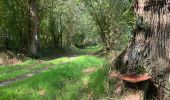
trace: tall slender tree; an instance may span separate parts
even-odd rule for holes
[[[31,36],[30,47],[30,51],[33,56],[36,56],[37,54],[38,40],[38,21],[39,23],[38,18],[38,10],[37,6],[38,8],[37,1],[38,0],[29,0],[30,14],[30,20],[29,27]]]

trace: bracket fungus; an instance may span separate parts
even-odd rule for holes
[[[111,77],[109,78],[111,78],[115,77],[128,82],[133,83],[137,83],[145,81],[153,79],[152,78],[152,77],[146,74],[141,75],[137,75],[133,74],[132,75],[126,74],[121,74],[114,71],[112,72],[111,72],[109,76]]]

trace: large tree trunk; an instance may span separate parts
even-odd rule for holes
[[[31,0],[29,1],[30,11],[30,26],[31,38],[30,43],[31,41],[30,46],[30,51],[33,56],[36,56],[37,54],[38,40],[38,35],[37,37],[38,31],[38,20],[37,5],[37,1],[35,0]]]
[[[136,16],[136,23],[133,37],[130,42],[127,48],[118,58],[114,60],[114,67],[118,68],[119,69],[121,73],[132,74],[138,74],[143,73],[141,72],[150,74],[153,78],[153,82],[157,89],[157,92],[156,97],[152,98],[153,99],[162,100],[170,100],[170,0],[135,0],[134,3],[134,9]],[[139,73],[138,69],[142,69]],[[151,100],[151,99],[146,97],[146,99]],[[147,90],[146,93],[148,93]]]

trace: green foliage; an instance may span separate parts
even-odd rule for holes
[[[132,25],[131,24],[133,19],[133,15],[131,10],[132,6],[132,4],[127,0],[103,0],[105,1],[97,0],[81,0],[84,4],[86,8],[90,13],[94,20],[98,29],[98,32],[104,45],[106,48],[107,49],[111,50],[115,47],[117,47],[114,45],[118,44],[119,40],[123,38],[120,37],[126,37],[128,33],[129,29],[128,27]],[[123,40],[123,41],[127,42],[127,39]]]
[[[128,38],[133,22],[134,24],[133,4],[127,0],[48,0],[48,4],[46,0],[37,0],[36,3],[37,3],[36,8],[38,9],[37,13],[38,23],[37,21],[38,35],[38,43],[35,44],[40,48],[46,48],[50,47],[63,48],[67,47],[69,48],[74,46],[79,47],[92,46],[90,45],[102,44],[106,50],[110,50],[115,49],[118,45],[120,49],[128,42]],[[25,0],[17,0],[13,1],[9,0],[0,0],[0,33],[6,34],[11,38],[7,39],[0,39],[0,47],[5,46],[11,48],[9,49],[25,50],[29,51],[31,45],[33,40],[32,26],[30,21],[32,20],[30,16],[31,14],[30,10],[29,1],[25,2]]]
[[[27,38],[29,37],[27,33],[28,32],[27,25],[26,23],[28,22],[27,7],[27,3],[26,5],[25,0],[17,0],[13,1],[9,0],[1,0],[1,7],[0,11],[2,14],[0,16],[2,19],[0,22],[0,27],[3,31],[2,30],[2,34],[9,34],[7,35],[13,38],[10,38],[9,42],[9,46],[12,48],[18,48],[27,47],[28,45],[28,40]]]
[[[84,39],[85,41],[85,36],[82,34],[78,34],[74,37],[75,45],[75,46],[81,48],[85,46],[85,42]]]

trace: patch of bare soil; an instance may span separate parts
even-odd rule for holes
[[[128,91],[127,92],[122,98],[122,100],[143,100],[143,92],[141,91],[130,90]]]
[[[85,74],[89,74],[94,72],[98,70],[97,69],[96,67],[92,67],[90,68],[84,69],[83,72]]]
[[[46,90],[43,89],[38,92],[38,93],[40,96],[44,96],[46,91]]]
[[[108,89],[111,89],[110,92],[109,100],[141,100],[145,99],[143,98],[144,96],[144,91],[142,90],[138,87],[136,87],[138,85],[135,85],[135,87],[129,87],[124,83],[124,81],[118,79],[114,79],[113,83],[114,84],[110,83],[110,88]]]
[[[109,99],[112,100],[143,100],[143,91],[129,90],[128,90],[121,95],[119,93],[119,95]],[[122,88],[120,86],[116,88],[115,92],[120,93],[120,92]]]

